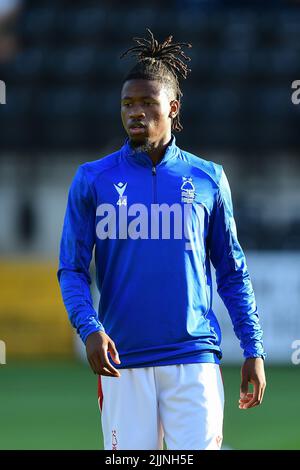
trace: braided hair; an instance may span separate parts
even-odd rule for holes
[[[138,45],[130,48],[123,53],[120,57],[121,59],[129,53],[137,58],[137,63],[124,78],[123,83],[131,79],[143,79],[159,81],[172,90],[180,104],[181,97],[183,96],[179,83],[179,76],[185,80],[191,70],[183,60],[190,61],[190,57],[186,56],[182,49],[182,46],[192,47],[191,43],[172,43],[173,36],[171,35],[166,38],[164,42],[160,44],[155,38],[151,30],[148,27],[147,30],[150,35],[150,39],[133,37],[133,39]],[[181,131],[183,127],[180,122],[179,112],[172,120],[172,129],[176,131]]]

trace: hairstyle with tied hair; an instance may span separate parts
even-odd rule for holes
[[[124,78],[123,83],[131,79],[142,79],[158,81],[163,84],[175,95],[175,99],[181,103],[181,98],[183,94],[180,88],[179,81],[179,77],[186,79],[188,74],[191,70],[184,61],[191,61],[190,57],[186,56],[181,46],[192,47],[190,43],[172,43],[173,35],[168,36],[161,44],[155,39],[151,30],[146,28],[150,35],[150,39],[133,37],[133,39],[138,45],[128,49],[119,57],[122,58],[129,53],[137,58],[137,63]],[[172,129],[176,131],[181,131],[183,127],[180,122],[179,112],[172,120]]]

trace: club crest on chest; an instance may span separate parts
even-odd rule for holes
[[[191,203],[194,201],[195,197],[195,189],[194,185],[192,181],[192,177],[188,177],[182,176],[181,194],[181,202],[186,203]]]

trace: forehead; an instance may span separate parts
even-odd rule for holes
[[[159,99],[163,97],[166,93],[165,87],[159,81],[143,79],[130,79],[132,80],[127,80],[124,84],[122,88],[121,97],[124,98],[124,97],[133,98],[145,97],[147,96]]]

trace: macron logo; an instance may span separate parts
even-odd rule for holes
[[[117,191],[119,195],[119,200],[118,198],[117,205],[120,206],[127,206],[127,196],[123,196],[125,190],[127,186],[127,183],[125,183],[119,182],[118,184],[114,184],[114,186]]]
[[[120,182],[116,185],[115,183],[114,186],[118,193],[120,197],[122,197],[125,190],[127,186],[127,183],[122,183]]]

